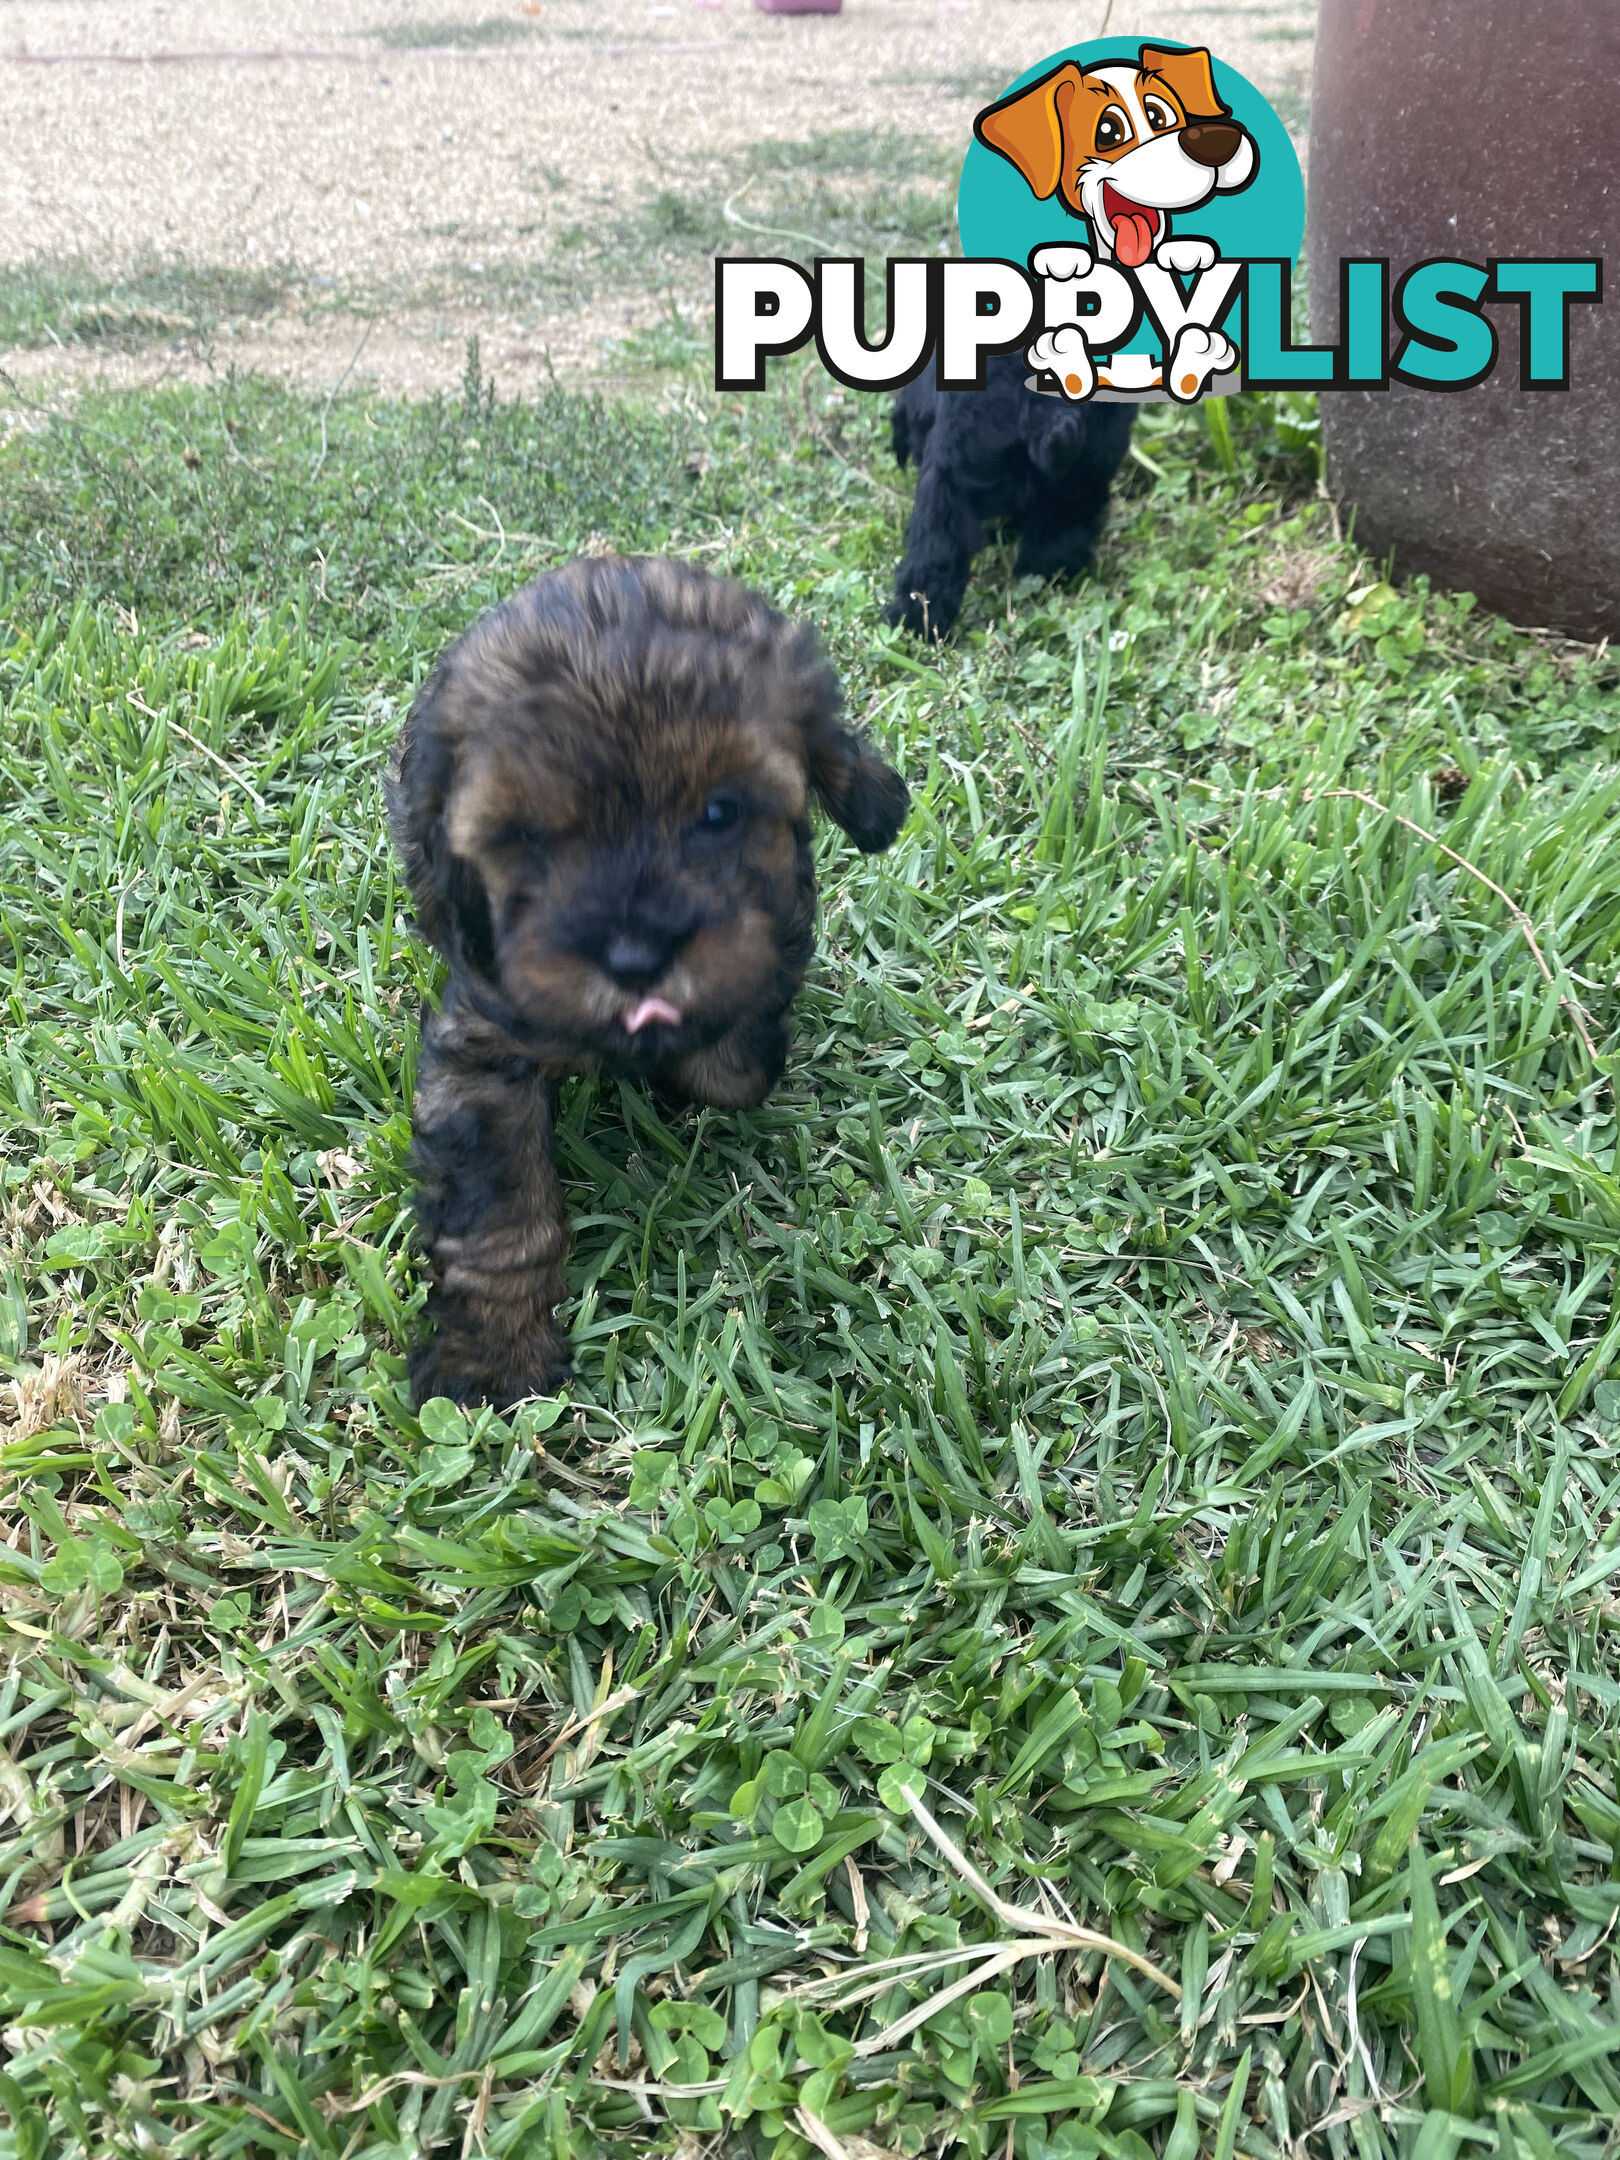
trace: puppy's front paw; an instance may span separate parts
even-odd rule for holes
[[[470,1325],[463,1316],[441,1326],[415,1350],[408,1362],[413,1406],[417,1407],[438,1396],[464,1406],[488,1405],[502,1411],[530,1397],[554,1394],[572,1375],[572,1357],[567,1339],[551,1322],[519,1339],[493,1319],[488,1327]]]
[[[898,593],[884,610],[884,620],[891,625],[899,627],[925,639],[939,638],[948,630],[955,618],[956,608],[942,599],[937,602],[920,587],[902,594]]]
[[[734,1109],[749,1109],[763,1101],[782,1074],[790,1044],[786,1029],[778,1020],[759,1020],[736,1030],[716,1044],[683,1060],[670,1075],[677,1093],[687,1101]]]

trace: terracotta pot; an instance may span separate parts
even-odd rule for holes
[[[1340,257],[1386,257],[1393,277],[1427,258],[1608,257],[1611,290],[1620,268],[1620,0],[1320,0],[1309,152],[1307,242],[1313,343],[1338,337]],[[1569,391],[1526,391],[1520,387],[1520,308],[1488,306],[1500,342],[1496,369],[1479,387],[1446,395],[1395,384],[1383,392],[1330,391],[1320,398],[1330,488],[1357,509],[1355,536],[1376,558],[1392,551],[1398,573],[1423,571],[1518,621],[1586,637],[1620,634],[1620,300],[1569,307]]]

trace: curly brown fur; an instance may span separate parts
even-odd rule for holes
[[[840,724],[840,691],[808,628],[791,624],[748,589],[674,560],[596,557],[545,575],[484,617],[444,654],[411,711],[388,782],[389,816],[424,935],[451,964],[441,1010],[424,1018],[414,1114],[420,1231],[431,1261],[430,1335],[411,1359],[413,1395],[505,1405],[552,1388],[569,1372],[568,1346],[552,1315],[565,1290],[566,1218],[551,1151],[555,1081],[571,1072],[624,1071],[688,1099],[738,1108],[759,1102],[780,1075],[787,1051],[786,1015],[814,948],[815,892],[808,817],[811,795],[869,853],[892,843],[909,806],[904,781]]]

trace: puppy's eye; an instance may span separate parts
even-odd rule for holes
[[[1179,127],[1180,123],[1178,116],[1158,100],[1150,98],[1144,100],[1144,111],[1150,125],[1157,133]]]
[[[1097,122],[1095,140],[1097,148],[1104,151],[1117,148],[1132,138],[1132,131],[1127,117],[1118,106],[1108,106]]]
[[[738,797],[729,791],[717,791],[708,798],[696,828],[698,832],[707,835],[723,834],[735,828],[742,817],[742,806]]]

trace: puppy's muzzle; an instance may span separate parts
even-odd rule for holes
[[[684,1014],[667,998],[651,994],[651,986],[665,975],[684,939],[674,941],[626,929],[611,935],[603,955],[604,966],[616,986],[632,994],[632,1000],[619,1018],[627,1034],[635,1038],[655,1026],[680,1027]]]
[[[1243,140],[1241,129],[1224,121],[1191,123],[1180,131],[1179,140],[1187,155],[1197,163],[1212,169],[1218,169],[1228,163],[1237,153]]]
[[[667,892],[652,895],[642,892],[626,910],[623,905],[599,915],[577,944],[583,956],[600,969],[622,1001],[613,1019],[631,1040],[638,1055],[654,1054],[669,1038],[660,1031],[681,1028],[691,1018],[676,982],[680,977],[679,963],[692,938],[702,926],[702,915],[683,896]]]
[[[610,937],[602,957],[606,970],[618,985],[628,990],[642,989],[664,974],[684,938],[674,940],[622,929]]]

